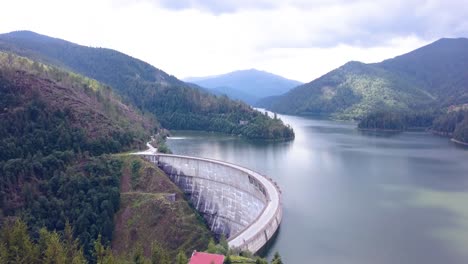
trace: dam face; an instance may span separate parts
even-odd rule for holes
[[[274,234],[280,225],[282,214],[279,189],[274,182],[253,171],[233,164],[215,160],[185,156],[162,154],[143,154],[145,158],[160,167],[187,196],[193,205],[204,218],[213,232],[218,235],[224,234],[228,241],[229,247],[241,250],[248,250],[254,253],[263,247]]]

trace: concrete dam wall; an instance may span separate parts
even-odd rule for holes
[[[194,206],[205,219],[215,234],[225,234],[230,247],[242,250],[248,250],[254,253],[263,247],[274,234],[280,225],[282,214],[279,189],[273,181],[255,172],[237,165],[215,160],[185,156],[162,154],[155,154],[141,153],[146,159],[154,163],[164,171],[171,179],[188,197]]]

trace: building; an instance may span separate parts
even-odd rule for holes
[[[214,254],[207,253],[194,251],[190,259],[189,264],[223,264],[224,260],[224,255]]]

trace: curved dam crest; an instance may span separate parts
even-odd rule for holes
[[[241,250],[248,250],[254,253],[261,249],[273,236],[279,227],[282,219],[281,194],[277,184],[260,174],[249,169],[233,164],[221,161],[196,157],[175,155],[155,153],[153,149],[136,154],[155,164],[165,172],[170,178],[188,197],[196,209],[204,218],[213,232],[218,235],[225,234],[230,247]]]

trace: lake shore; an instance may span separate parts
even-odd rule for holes
[[[388,129],[372,128],[360,128],[358,127],[356,128],[360,131],[364,131],[381,132],[393,132],[395,133],[399,132],[403,132],[406,130],[400,129]]]
[[[457,144],[468,147],[468,142],[465,142],[457,140],[453,138],[451,138],[451,141]]]

